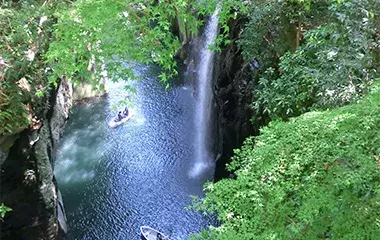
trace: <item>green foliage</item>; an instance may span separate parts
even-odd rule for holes
[[[2,2],[0,13],[0,64],[1,72],[0,91],[0,135],[16,132],[28,126],[37,118],[42,117],[42,113],[46,106],[46,100],[51,87],[56,87],[57,80],[64,76],[74,82],[85,82],[92,83],[96,88],[107,76],[114,81],[121,79],[135,79],[131,66],[136,63],[150,64],[155,63],[163,69],[159,79],[168,86],[170,79],[177,75],[176,62],[174,58],[181,46],[180,37],[184,38],[195,35],[203,22],[197,18],[199,14],[209,14],[215,10],[216,2],[208,0],[200,4],[196,1],[188,0],[155,1],[137,0],[81,0],[68,3],[64,1],[25,0],[14,2]],[[236,16],[237,10],[245,9],[243,4],[236,4],[231,0],[223,0],[224,6],[219,13],[224,34],[228,32],[228,19]],[[180,30],[186,33],[175,34],[175,21]],[[223,43],[222,37],[217,43]],[[223,38],[227,44],[227,38]],[[125,67],[127,61],[129,67]]]
[[[195,35],[203,22],[198,19],[198,15],[210,14],[215,10],[217,3],[209,0],[200,2],[188,0],[156,1],[151,2],[144,0],[119,0],[115,1],[105,0],[79,0],[74,3],[59,13],[55,34],[57,41],[51,44],[47,57],[49,61],[54,62],[54,68],[55,78],[63,75],[71,77],[75,81],[88,81],[97,84],[106,68],[112,80],[133,78],[133,72],[129,69],[122,67],[123,61],[147,64],[156,63],[163,69],[160,77],[161,81],[167,84],[170,79],[177,75],[176,64],[174,58],[181,46],[179,36],[174,34],[174,22],[177,21],[181,31],[186,31],[186,35]],[[227,36],[228,30],[228,20],[235,17],[238,10],[243,11],[244,5],[233,0],[224,0],[219,15],[224,38],[220,38],[219,43],[228,42]]]
[[[122,67],[122,61],[134,62],[146,64],[156,63],[162,67],[163,71],[160,76],[161,80],[165,82],[177,73],[174,58],[180,46],[179,38],[172,33],[172,22],[178,17],[188,24],[190,31],[196,32],[200,23],[193,15],[186,0],[148,2],[144,0],[115,1],[79,0],[60,13],[55,35],[58,41],[51,44],[49,52],[47,56],[49,60],[55,62],[54,72],[56,76],[70,76],[75,81],[81,81],[88,80],[96,84],[99,80],[104,67],[108,72],[112,80],[133,78],[133,71]],[[116,60],[116,56],[122,60]]]
[[[6,213],[12,211],[12,209],[4,205],[4,204],[3,202],[0,206],[0,218],[3,219],[5,217]]]
[[[31,1],[19,1],[16,3],[3,1],[0,8],[0,110],[0,135],[16,131],[24,128],[30,124],[33,116],[40,117],[45,102],[43,97],[47,95],[50,85],[56,81],[49,82],[47,76],[50,72],[43,56],[46,51],[51,40],[52,28],[54,21],[53,15],[57,4],[53,1]]]
[[[195,2],[197,11],[201,15],[212,15],[217,8],[218,10],[218,20],[220,27],[220,31],[218,36],[214,44],[210,46],[210,50],[221,52],[221,46],[225,46],[231,44],[233,40],[230,37],[230,20],[234,20],[238,18],[238,16],[246,14],[248,10],[247,6],[247,2],[243,1],[229,0],[214,1],[212,0],[201,1]]]
[[[248,61],[257,58],[261,64],[261,69],[255,89],[253,105],[258,115],[267,114],[272,118],[287,118],[298,115],[316,108],[328,108],[342,105],[357,99],[365,93],[376,74],[375,70],[378,64],[379,38],[377,34],[379,25],[380,3],[374,0],[356,1],[251,1],[250,11],[248,15],[249,21],[239,42],[243,52],[244,58]]]
[[[373,79],[373,58],[372,47],[374,43],[372,37],[375,30],[375,19],[370,17],[368,9],[376,9],[375,6],[363,1],[353,2],[348,1],[343,4],[332,4],[330,8],[336,21],[313,29],[304,33],[305,43],[293,53],[286,53],[280,59],[279,69],[280,73],[279,78],[269,69],[258,82],[260,87],[256,93],[258,97],[257,103],[264,103],[265,110],[276,116],[286,117],[298,115],[307,111],[312,107],[320,107],[324,108],[338,106],[357,98],[365,92]]]
[[[248,20],[244,29],[241,37],[238,42],[243,51],[243,57],[248,62],[255,58],[259,59],[261,66],[265,69],[272,66],[276,66],[279,57],[283,55],[286,51],[290,50],[294,51],[298,46],[297,39],[297,32],[302,30],[311,28],[314,25],[327,21],[325,14],[327,10],[327,1],[292,1],[294,0],[280,1],[275,0],[269,1],[258,1],[254,0],[249,2],[247,16]]]
[[[292,119],[288,122],[273,121],[261,131],[261,135],[255,138],[248,138],[241,149],[235,150],[235,156],[228,168],[237,175],[237,180],[227,179],[206,186],[206,197],[195,204],[199,210],[218,214],[219,227],[209,229],[209,233],[198,235],[193,239],[237,239],[241,240],[268,239],[377,239],[380,233],[380,180],[379,176],[380,166],[380,92],[378,88],[367,97],[355,104],[324,112],[311,112]]]

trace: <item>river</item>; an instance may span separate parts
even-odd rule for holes
[[[196,161],[195,156],[194,141],[196,141],[194,116],[196,108],[196,102],[192,94],[192,86],[181,81],[167,90],[157,81],[158,69],[154,67],[137,67],[136,71],[141,77],[141,81],[134,83],[138,93],[132,96],[133,107],[136,112],[129,121],[115,129],[109,128],[107,124],[118,111],[111,108],[127,95],[121,83],[110,84],[108,96],[90,103],[83,103],[74,107],[56,155],[55,175],[62,194],[69,225],[69,232],[65,239],[70,240],[79,239],[98,240],[128,240],[139,239],[139,226],[148,225],[166,233],[173,232],[172,239],[177,240],[188,239],[189,234],[198,232],[203,228],[215,223],[213,217],[206,217],[197,212],[184,209],[191,204],[191,195],[202,196],[203,184],[213,176],[214,166],[211,164],[202,171],[191,172]]]

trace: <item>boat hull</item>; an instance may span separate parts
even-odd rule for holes
[[[113,119],[108,123],[109,127],[114,128],[121,125],[127,121],[132,117],[133,113],[134,112],[130,110],[128,116],[125,117],[119,121],[114,121],[117,119],[115,118]]]
[[[166,236],[162,233],[150,227],[146,226],[142,226],[141,228],[140,226],[141,235],[141,239],[144,240],[170,240],[169,237]]]

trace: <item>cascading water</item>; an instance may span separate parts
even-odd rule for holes
[[[197,97],[197,102],[195,118],[196,124],[195,156],[195,163],[193,167],[190,171],[190,177],[195,177],[214,164],[212,158],[210,151],[211,147],[210,140],[210,132],[211,114],[212,110],[211,107],[213,98],[212,87],[213,60],[215,55],[214,51],[209,50],[209,46],[215,43],[218,32],[218,15],[220,8],[219,4],[218,6],[212,16],[211,16],[205,29],[203,40],[203,45],[199,55],[199,64],[196,69],[198,78],[196,81]]]

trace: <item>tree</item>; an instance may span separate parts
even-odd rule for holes
[[[48,80],[48,76],[50,72],[49,64],[47,64],[44,55],[48,49],[52,36],[53,25],[55,21],[54,14],[60,3],[56,1],[31,1],[3,1],[0,10],[0,102],[0,136],[9,133],[18,131],[26,127],[41,118],[47,105],[47,99],[51,86],[57,82],[57,79]]]
[[[237,174],[237,180],[225,179],[205,186],[206,197],[196,203],[197,209],[205,212],[217,213],[220,225],[198,235],[193,239],[211,239],[215,240],[240,239],[333,239],[377,239],[380,233],[378,226],[380,211],[380,180],[378,174],[380,167],[380,89],[378,84],[374,91],[359,103],[324,112],[311,112],[292,119],[288,122],[275,121],[262,129],[261,136],[248,138],[241,149],[235,150],[235,155],[229,169]]]
[[[379,25],[379,2],[371,0],[365,1],[295,1],[252,1],[251,11],[248,16],[249,20],[239,41],[245,60],[250,61],[255,58],[261,63],[260,73],[257,79],[257,85],[254,92],[253,107],[256,111],[256,115],[268,114],[272,119],[278,117],[286,119],[292,116],[296,116],[316,108],[326,108],[343,105],[360,97],[364,94],[377,75],[376,68],[378,62],[379,38],[377,34]]]
[[[24,128],[41,116],[41,111],[46,108],[46,98],[51,87],[55,88],[59,80],[63,77],[69,78],[73,83],[84,82],[92,83],[94,87],[99,87],[100,80],[107,77],[115,81],[122,79],[131,79],[135,77],[132,70],[134,64],[157,64],[163,69],[159,79],[168,86],[170,79],[177,75],[175,56],[188,38],[195,35],[202,24],[202,16],[209,14],[215,10],[217,3],[211,0],[201,2],[189,0],[152,1],[142,0],[80,0],[72,2],[32,0],[25,0],[16,2],[3,3],[1,10],[1,41],[5,43],[1,48],[0,67],[4,69],[1,82],[0,103],[2,110],[0,117],[1,121],[0,134],[15,132]],[[235,0],[223,0],[223,7],[219,13],[225,37],[228,30],[228,19],[236,16],[236,11],[245,6],[240,3],[234,6]],[[228,39],[219,38],[218,44],[225,40],[228,44]]]
[[[195,33],[200,23],[192,14],[188,1],[181,0],[173,1],[156,1],[152,2],[143,0],[115,1],[87,1],[81,0],[75,2],[59,15],[59,20],[55,32],[56,40],[50,47],[47,57],[49,61],[54,62],[54,72],[56,76],[69,76],[75,81],[89,81],[96,84],[105,68],[113,80],[133,78],[132,69],[122,67],[122,62],[147,64],[156,63],[162,67],[161,80],[165,82],[177,73],[174,58],[181,45],[179,39],[172,32],[172,24],[176,17],[189,24],[188,28],[191,33]],[[93,74],[95,68],[95,76]]]
[[[175,57],[181,46],[180,37],[183,42],[188,37],[196,34],[203,21],[199,19],[198,15],[207,15],[215,10],[217,3],[209,0],[200,2],[188,0],[154,1],[139,0],[115,1],[104,0],[100,1],[88,0],[79,0],[60,14],[55,35],[58,40],[51,45],[47,56],[49,61],[55,62],[54,71],[57,76],[69,76],[76,80],[91,79],[96,83],[99,77],[90,78],[92,72],[88,70],[88,64],[94,65],[94,69],[102,69],[103,64],[114,80],[134,77],[130,68],[123,68],[121,63],[125,61],[146,64],[158,64],[162,69],[160,80],[165,83],[177,74]],[[227,22],[234,14],[231,9],[244,8],[242,4],[232,5],[237,1],[225,0],[221,3],[223,7],[219,15],[223,27],[228,29]],[[174,34],[176,26],[181,32]],[[96,72],[100,74],[101,70]]]

